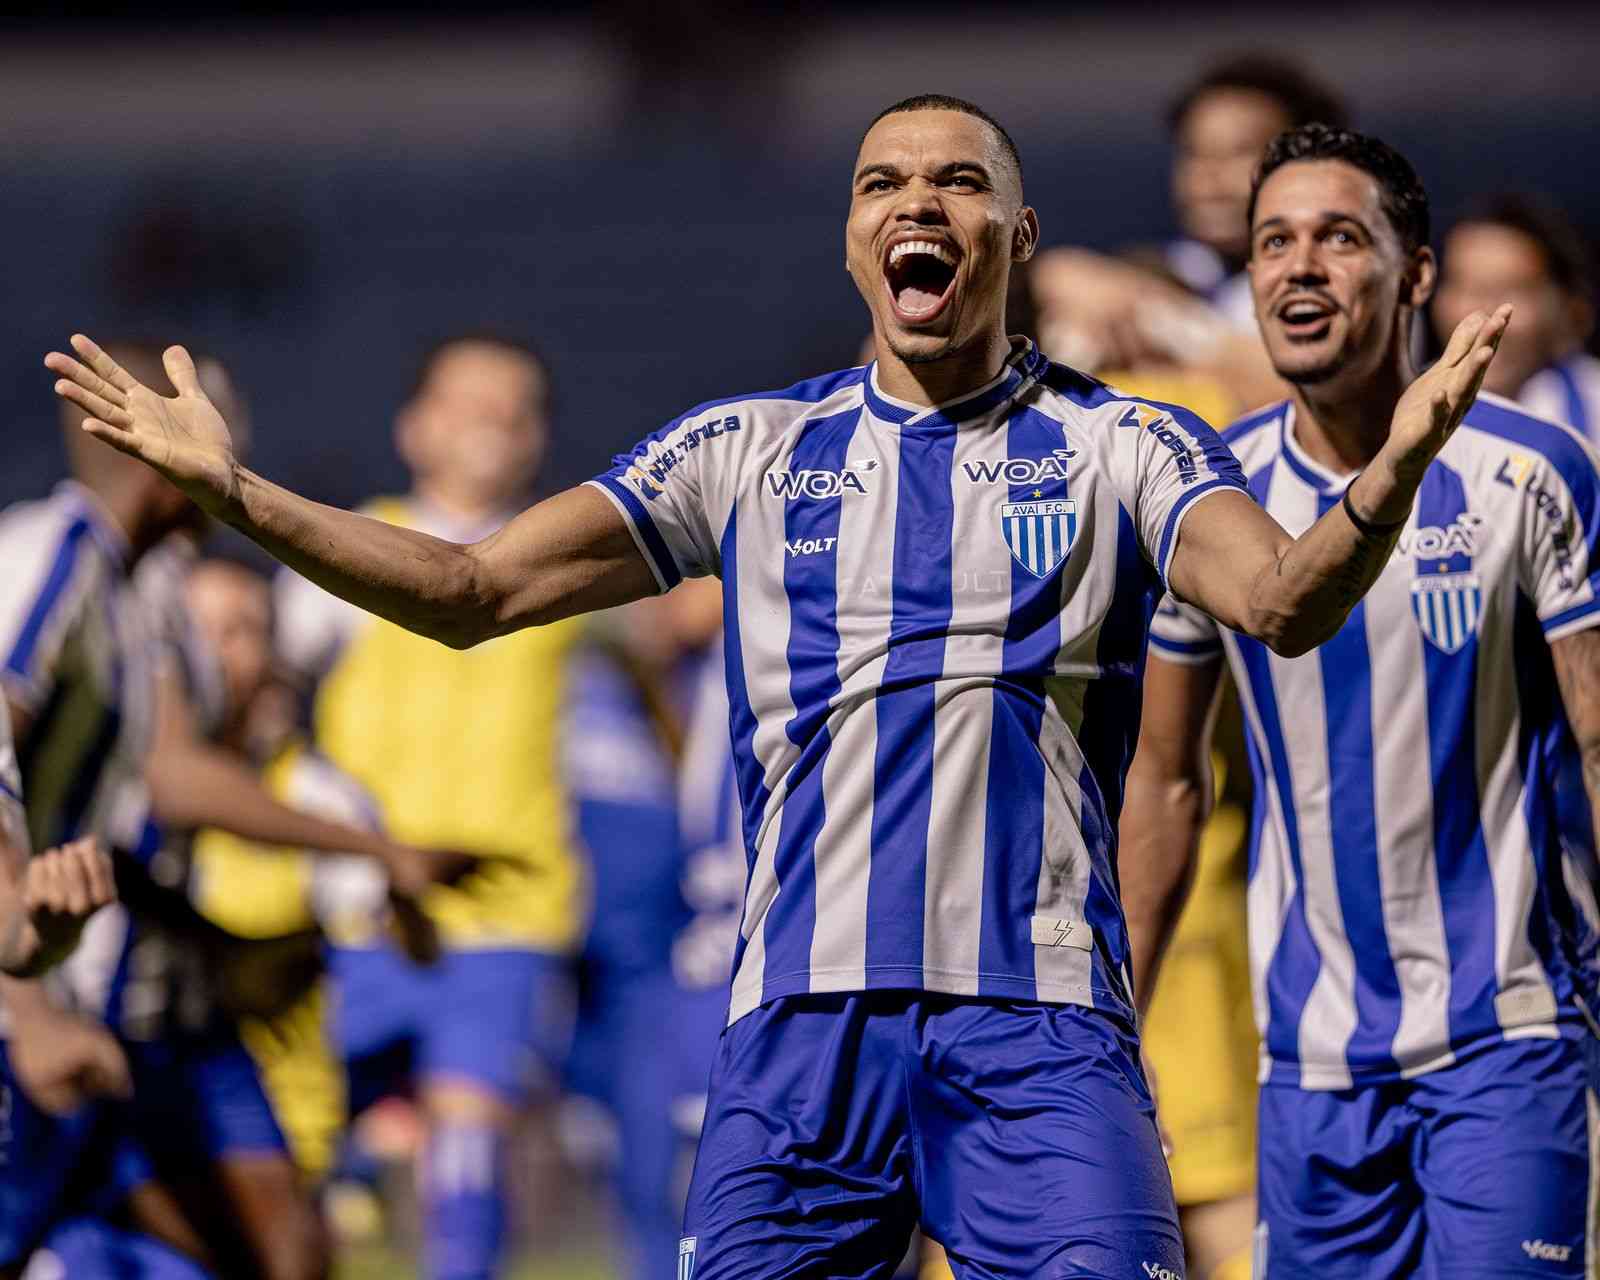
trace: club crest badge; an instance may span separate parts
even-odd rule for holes
[[[1076,536],[1076,502],[1071,499],[1045,499],[1032,501],[1002,504],[1000,513],[1003,533],[1012,556],[1025,570],[1039,578],[1047,577],[1064,561]]]
[[[684,1237],[679,1241],[678,1254],[677,1280],[693,1280],[695,1268],[697,1244],[697,1237]]]
[[[1413,581],[1411,591],[1412,609],[1422,633],[1431,644],[1446,654],[1454,654],[1460,651],[1477,630],[1482,615],[1482,593],[1479,578],[1474,572],[1444,574],[1434,577],[1418,577]]]

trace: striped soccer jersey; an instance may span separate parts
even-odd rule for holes
[[[148,808],[142,774],[152,730],[154,698],[154,642],[126,577],[130,552],[125,539],[88,490],[68,481],[45,500],[20,504],[0,514],[0,657],[0,680],[7,696],[33,719],[17,755],[32,848],[40,851],[83,835],[96,834],[109,844],[134,850],[143,836]],[[98,1017],[120,1004],[127,977],[128,915],[120,905],[97,912],[56,979],[77,1007]]]
[[[1600,446],[1600,359],[1585,352],[1578,352],[1545,368],[1528,380],[1518,392],[1517,402],[1530,413],[1559,421],[1571,426],[1592,444]]]
[[[1185,410],[1124,397],[1020,343],[996,380],[958,401],[927,409],[895,401],[878,390],[875,365],[820,377],[783,391],[702,405],[649,438],[594,483],[617,506],[663,590],[687,575],[718,573],[724,582],[727,681],[748,876],[729,1018],[783,994],[892,988],[1078,1003],[1129,1014],[1125,939],[1115,873],[1115,832],[1125,770],[1138,726],[1143,646],[1182,519],[1198,498],[1242,484],[1237,465],[1211,430]]]
[[[0,838],[13,850],[28,851],[28,836],[22,798],[21,782],[11,729],[9,711],[4,699],[0,699]]]
[[[1206,661],[1225,651],[1245,707],[1256,793],[1248,895],[1254,1000],[1263,1040],[1262,1079],[1321,1090],[1410,1076],[1448,1065],[1474,1046],[1503,1038],[1558,1035],[1558,1023],[1577,1021],[1595,989],[1593,898],[1557,838],[1553,762],[1571,747],[1548,645],[1600,621],[1595,546],[1600,534],[1600,487],[1595,457],[1573,432],[1483,394],[1427,473],[1394,558],[1336,636],[1309,655],[1286,660],[1185,605],[1165,601],[1152,626],[1152,650],[1171,661]],[[1309,458],[1294,440],[1292,405],[1285,402],[1245,418],[1225,435],[1244,467],[1253,494],[1290,533],[1299,534],[1340,500],[1351,476],[1335,476]]]

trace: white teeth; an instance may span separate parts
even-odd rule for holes
[[[935,242],[923,241],[907,241],[894,245],[889,256],[889,264],[893,265],[906,255],[913,253],[922,253],[931,255],[943,263],[954,268],[956,264],[955,256],[947,249]]]

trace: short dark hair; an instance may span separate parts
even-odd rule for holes
[[[1490,225],[1505,228],[1521,234],[1535,243],[1543,256],[1547,275],[1558,288],[1567,293],[1588,296],[1594,288],[1594,265],[1590,247],[1574,222],[1558,207],[1547,199],[1525,192],[1506,191],[1486,195],[1473,202],[1455,225]]]
[[[525,359],[537,367],[544,377],[548,396],[550,384],[550,370],[540,351],[530,341],[491,329],[464,331],[435,340],[426,347],[418,358],[407,399],[414,399],[421,393],[439,360],[445,353],[460,346],[471,345],[487,346]]]
[[[982,108],[967,100],[943,94],[921,94],[903,99],[883,109],[871,120],[863,134],[863,139],[878,122],[893,114],[929,110],[947,110],[969,115],[983,122],[991,128],[1000,140],[1004,152],[1015,169],[1021,186],[1023,169],[1019,151],[1010,134],[998,120]]]
[[[1177,130],[1200,98],[1213,91],[1231,89],[1252,91],[1270,97],[1283,108],[1291,128],[1316,122],[1345,128],[1349,121],[1348,107],[1341,95],[1329,85],[1316,78],[1298,62],[1271,53],[1248,52],[1232,55],[1212,65],[1181,91],[1168,107],[1167,122],[1170,129]]]
[[[1428,195],[1411,164],[1395,149],[1377,138],[1350,130],[1314,123],[1288,130],[1274,138],[1268,146],[1254,176],[1248,208],[1248,222],[1253,228],[1257,199],[1265,180],[1280,168],[1295,162],[1336,161],[1345,163],[1370,175],[1379,185],[1381,207],[1409,253],[1428,244],[1431,229]]]

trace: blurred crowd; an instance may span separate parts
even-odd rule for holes
[[[7,965],[2,1053],[37,1107],[0,1121],[51,1126],[54,1159],[17,1203],[0,1204],[0,1275],[318,1278],[361,1249],[401,1241],[432,1280],[472,1280],[506,1271],[579,1179],[604,1189],[613,1273],[639,1280],[674,1277],[679,1218],[743,907],[747,837],[737,810],[722,672],[722,601],[712,580],[594,618],[531,629],[458,653],[355,609],[287,570],[269,574],[156,475],[79,432],[75,410],[62,423],[72,474],[55,490],[0,515],[0,670],[32,848],[43,853],[96,834],[107,849],[122,901],[93,917],[66,963]],[[1219,426],[1281,393],[1257,333],[1244,270],[1251,175],[1269,139],[1310,120],[1342,125],[1355,107],[1296,63],[1253,53],[1200,69],[1170,105],[1172,239],[1108,252],[1062,243],[1040,254],[1014,284],[1011,331],[1035,336],[1046,352],[1136,395],[1185,404]],[[1218,794],[1192,895],[1145,1030],[1153,1072],[1186,1082],[1161,1098],[1194,1278],[1247,1276],[1254,1186],[1256,1048],[1245,953],[1247,771],[1227,698],[1215,764]],[[489,537],[532,498],[551,448],[583,450],[582,435],[555,430],[560,372],[514,334],[450,334],[419,357],[414,385],[391,417],[410,490],[372,498],[368,514],[463,543]],[[1517,314],[1489,374],[1489,389],[1600,440],[1600,362],[1594,355],[1594,283],[1585,231],[1507,173],[1446,227],[1432,318],[1436,336],[1473,309],[1512,300]],[[219,354],[200,360],[200,377],[237,427],[251,398]],[[126,340],[107,349],[148,385],[170,392],[157,350]],[[907,1274],[942,1274],[932,1247],[907,1259]]]

